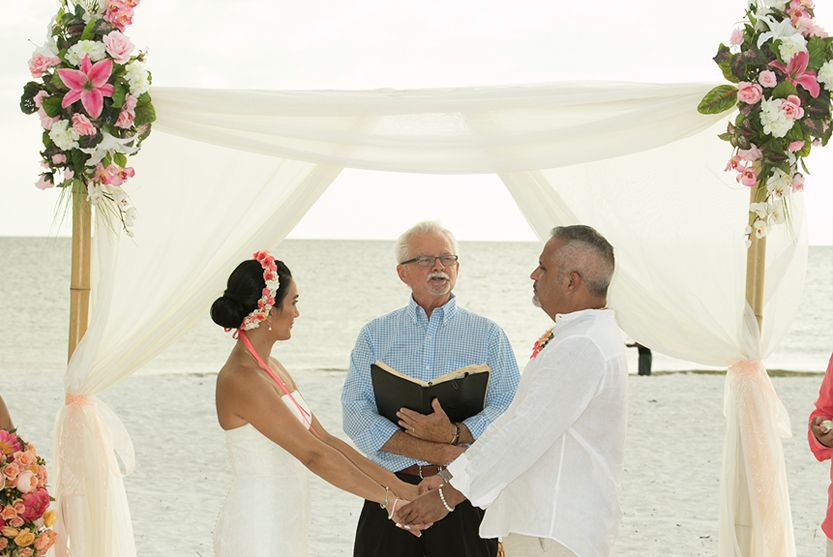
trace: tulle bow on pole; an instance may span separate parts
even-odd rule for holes
[[[67,394],[64,408],[59,411],[56,426],[56,519],[55,530],[58,536],[55,546],[57,557],[95,557],[109,555],[135,555],[129,512],[123,517],[106,511],[126,498],[121,479],[131,474],[135,467],[135,451],[126,429],[114,412],[95,396]]]

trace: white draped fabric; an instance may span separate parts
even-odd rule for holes
[[[544,240],[553,226],[581,222],[595,227],[617,247],[617,271],[610,297],[623,329],[637,341],[672,356],[706,364],[731,366],[727,379],[727,434],[722,495],[720,555],[795,555],[780,435],[789,432],[788,420],[759,360],[774,350],[796,311],[803,283],[807,244],[800,197],[792,197],[792,226],[777,229],[769,236],[763,336],[746,320],[744,227],[747,219],[748,191],[723,172],[731,147],[715,138],[725,127],[725,118],[699,115],[694,108],[711,84],[652,85],[597,83],[402,91],[226,91],[153,88],[152,93],[158,116],[153,133],[131,164],[137,169],[128,189],[140,215],[132,240],[98,223],[95,236],[91,325],[70,363],[65,380],[67,404],[56,425],[60,553],[92,557],[135,554],[121,476],[132,467],[132,447],[117,419],[94,396],[135,372],[203,316],[233,267],[258,249],[276,247],[344,167],[419,173],[499,173],[535,233]],[[756,423],[752,437],[739,423]]]

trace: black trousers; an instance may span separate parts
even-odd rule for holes
[[[478,532],[484,511],[471,505],[466,499],[442,520],[422,532],[422,536],[418,538],[405,530],[398,528],[392,520],[388,519],[387,511],[380,508],[378,503],[366,501],[358,522],[353,557],[497,557],[498,539],[480,539]],[[404,481],[413,484],[418,484],[421,480],[415,476],[397,473],[398,477]]]

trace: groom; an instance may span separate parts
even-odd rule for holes
[[[396,520],[406,523],[426,523],[454,515],[464,500],[487,510],[479,532],[486,537],[502,536],[506,557],[603,557],[609,555],[622,517],[618,500],[619,480],[622,473],[627,411],[626,392],[628,374],[624,345],[612,310],[606,308],[606,294],[614,268],[613,248],[604,237],[587,225],[555,228],[532,274],[534,301],[556,323],[553,329],[536,343],[511,406],[503,416],[486,430],[471,448],[437,477],[424,481],[420,490],[431,489],[396,513]]]
[[[364,326],[356,342],[342,394],[344,430],[368,457],[409,483],[416,484],[423,478],[432,476],[461,454],[511,403],[519,380],[517,363],[506,335],[495,323],[458,306],[453,291],[459,269],[457,243],[452,234],[435,222],[422,222],[404,233],[396,243],[397,273],[412,292],[407,306],[372,321]],[[378,415],[369,366],[379,360],[407,375],[428,381],[466,365],[489,364],[491,372],[484,410],[460,423],[451,423],[435,399],[434,413],[426,416],[403,409],[398,424]],[[467,503],[462,504],[454,515],[437,522],[418,539],[396,526],[378,504],[366,501],[357,526],[354,554],[358,557],[463,557],[496,557],[497,539],[482,540],[478,533],[483,511]]]

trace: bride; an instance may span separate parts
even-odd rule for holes
[[[417,496],[417,487],[401,481],[395,475],[365,458],[345,442],[329,434],[311,412],[289,373],[279,361],[270,356],[275,341],[290,339],[294,321],[299,315],[297,286],[285,264],[276,260],[265,250],[239,265],[230,275],[225,293],[211,305],[212,321],[225,328],[238,330],[237,342],[217,378],[216,406],[219,423],[225,432],[234,472],[232,486],[224,504],[214,534],[215,557],[245,556],[250,557],[280,556],[306,557],[310,517],[310,501],[306,470],[311,471],[333,485],[386,508],[390,516],[405,503]]]

